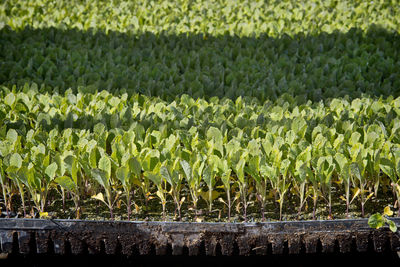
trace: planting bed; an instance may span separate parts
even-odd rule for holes
[[[188,255],[195,256],[206,255],[210,256],[229,255],[307,254],[314,253],[342,253],[400,251],[400,235],[392,232],[385,228],[378,230],[371,229],[365,220],[307,221],[277,222],[265,223],[190,223],[168,222],[121,222],[65,220],[0,219],[1,253],[78,255],[83,254],[103,254],[132,256],[133,255]],[[393,219],[398,224],[400,219]]]
[[[371,229],[364,218],[384,210],[388,217],[396,213],[395,223],[400,224],[400,1],[266,1],[167,1],[87,1],[75,0],[33,1],[9,0],[0,2],[0,218],[0,256],[32,257],[40,255],[63,256],[104,256],[143,257],[157,255],[182,256],[302,255],[376,253],[393,255],[400,250],[400,237],[392,223],[391,228]]]

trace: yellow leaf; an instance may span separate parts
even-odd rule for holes
[[[41,195],[39,194],[35,194],[31,197],[38,202],[40,201]]]
[[[352,203],[355,198],[361,193],[361,190],[358,188],[354,188],[353,191],[353,195],[354,193],[352,200],[349,202]]]
[[[140,207],[135,203],[134,202],[136,213],[139,213],[140,211]]]
[[[336,185],[341,185],[343,182],[343,180],[335,180],[334,183],[338,184]]]
[[[241,208],[240,210],[241,205],[239,201],[236,206],[236,209],[237,213],[241,213]]]
[[[91,198],[99,200],[105,203],[104,197],[102,193],[101,192],[96,195],[93,195]]]
[[[393,210],[392,212],[389,206],[386,206],[384,209],[384,215],[391,216],[393,215]]]
[[[369,194],[366,198],[366,200],[370,199],[374,194],[373,192]]]
[[[163,192],[157,191],[156,194],[160,199],[162,202],[165,202],[165,198]]]
[[[218,201],[225,204],[227,203],[221,198],[218,198]]]
[[[48,212],[40,212],[39,214],[41,219],[42,218],[47,219],[51,217],[48,215]]]

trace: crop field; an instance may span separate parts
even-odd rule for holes
[[[64,0],[44,1],[4,0],[0,4],[0,200],[2,216],[134,220],[243,221],[355,218],[364,217],[390,206],[400,215],[400,1],[235,1],[223,0],[188,1],[99,1]]]

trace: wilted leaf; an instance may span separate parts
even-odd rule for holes
[[[90,198],[99,200],[108,205],[105,201],[104,198],[103,194],[101,192],[97,194],[92,196],[92,197]]]
[[[383,214],[387,216],[392,216],[393,215],[393,211],[391,210],[389,206],[386,206],[384,209],[384,213]]]

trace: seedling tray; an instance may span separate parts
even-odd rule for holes
[[[254,223],[199,223],[165,222],[99,221],[26,219],[0,219],[1,253],[6,254],[14,253],[27,254],[66,254],[79,255],[83,254],[136,255],[205,255],[209,256],[224,255],[263,255],[274,254],[335,253],[400,251],[400,233],[392,233],[388,228],[372,229],[368,226],[366,219],[321,221],[301,221]],[[395,218],[395,222],[400,224],[400,218]]]

